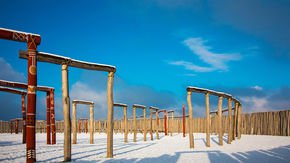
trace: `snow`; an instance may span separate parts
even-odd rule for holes
[[[118,106],[123,107],[123,106],[127,107],[127,104],[121,103],[114,103],[114,106]]]
[[[146,106],[138,104],[133,104],[133,108],[135,105],[135,107],[142,108],[146,108]]]
[[[211,147],[205,147],[205,134],[199,133],[194,134],[195,142],[195,149],[189,149],[188,137],[184,138],[183,139],[182,134],[175,134],[172,136],[165,136],[161,132],[161,140],[156,140],[155,136],[153,141],[149,140],[151,135],[147,134],[147,141],[144,143],[142,134],[137,134],[137,143],[133,143],[133,134],[129,134],[129,143],[123,143],[124,138],[122,134],[114,134],[114,158],[110,159],[106,158],[106,134],[102,133],[95,133],[95,144],[89,144],[89,134],[81,133],[83,134],[78,134],[77,141],[78,144],[72,145],[72,162],[156,162],[164,162],[168,163],[173,162],[256,162],[289,162],[290,158],[290,137],[274,136],[266,136],[242,135],[242,139],[234,141],[230,144],[226,143],[227,136],[224,137],[224,145],[220,147],[217,143],[219,138],[215,135],[211,135]],[[22,134],[0,134],[0,162],[25,162],[25,145],[21,143],[22,138]],[[37,161],[46,162],[59,162],[63,161],[63,133],[57,133],[57,145],[46,145],[46,134],[37,133]]]
[[[12,32],[21,33],[26,35],[30,35],[39,36],[40,38],[40,35],[38,34],[31,33],[20,31],[10,29],[4,28],[0,28],[0,30],[2,30]]]

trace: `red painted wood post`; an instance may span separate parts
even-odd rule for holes
[[[51,89],[50,92],[50,104],[51,120],[51,128],[52,136],[52,140],[51,144],[56,144],[56,133],[55,120],[55,116],[54,101],[54,89]]]
[[[27,135],[26,140],[26,162],[30,163],[36,161],[35,142],[35,125],[36,103],[36,97],[37,75],[37,62],[36,57],[37,45],[39,45],[41,41],[41,39],[39,35],[32,34],[21,32],[6,29],[0,28],[0,38],[10,40],[18,41],[27,43],[28,53],[28,75],[27,80],[28,78],[27,99],[27,105],[26,126],[26,130]]]
[[[186,106],[182,105],[182,121],[183,133],[183,137],[185,137],[185,107]]]
[[[35,129],[36,111],[36,96],[37,76],[37,61],[36,56],[37,46],[36,37],[32,36],[33,35],[27,35],[28,39],[27,38],[28,56],[28,84],[27,95],[28,99],[27,104],[27,115],[26,119],[27,121],[27,125],[26,150],[26,162],[31,163],[36,161],[36,150],[35,152],[36,146],[36,133]],[[39,41],[38,45],[41,42]]]
[[[47,107],[46,112],[46,128],[47,140],[47,144],[51,144],[51,128],[50,124],[51,124],[50,120],[51,116],[50,113],[50,92],[47,92],[46,95],[46,103]]]
[[[22,143],[25,144],[26,142],[26,114],[25,99],[25,95],[24,93],[21,97],[22,105],[22,112],[23,126],[23,132],[22,135],[23,133],[23,138]]]
[[[18,134],[18,132],[19,120],[17,118],[15,121],[15,134]]]
[[[167,128],[167,113],[168,112],[164,111],[164,129],[165,135],[168,135]]]

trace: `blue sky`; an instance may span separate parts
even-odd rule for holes
[[[0,27],[41,34],[42,40],[39,51],[48,52],[86,61],[108,64],[116,66],[117,70],[114,88],[115,92],[114,97],[116,102],[121,102],[130,104],[137,103],[175,110],[180,113],[182,103],[186,103],[186,87],[190,85],[208,88],[229,93],[237,97],[243,102],[244,110],[248,112],[290,109],[290,78],[289,74],[290,66],[290,1],[230,0],[213,1],[185,0],[113,1],[109,0],[103,1],[20,1],[3,0],[0,7]],[[85,100],[92,100],[97,103],[95,108],[99,110],[99,114],[95,115],[96,118],[105,118],[106,112],[106,73],[87,71],[70,68],[70,95],[72,99],[81,97]],[[0,40],[0,57],[1,79],[26,82],[26,61],[18,58],[18,50],[26,48],[26,44],[4,40]],[[62,119],[61,96],[61,79],[60,66],[43,63],[38,63],[38,84],[52,86],[56,88],[56,99],[57,119]],[[20,96],[17,102],[17,95],[10,95],[6,93],[0,93],[3,108],[0,112],[0,119],[10,119],[20,115]],[[202,116],[204,112],[204,100],[202,95],[194,95],[193,99],[195,115]],[[45,117],[44,93],[38,93],[38,120]],[[215,110],[217,105],[216,99],[212,96],[211,109]],[[85,107],[80,107],[80,116],[86,117]],[[122,113],[117,111],[117,117]]]

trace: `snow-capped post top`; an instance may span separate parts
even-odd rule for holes
[[[88,62],[72,59],[71,58],[53,54],[42,52],[37,52],[37,61],[43,62],[47,62],[55,64],[60,64],[58,65],[66,64],[69,66],[79,68],[91,70],[95,70],[111,72],[116,72],[116,67],[114,66],[102,64]],[[23,50],[20,50],[19,55],[19,57],[23,59],[27,59],[28,57],[28,52]]]

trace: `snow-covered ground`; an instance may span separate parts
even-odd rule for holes
[[[174,134],[172,137],[161,134],[161,139],[152,141],[151,141],[148,133],[146,142],[143,141],[143,134],[138,134],[138,143],[133,143],[133,135],[129,134],[129,143],[124,143],[123,134],[114,134],[114,159],[106,159],[106,134],[95,133],[95,144],[89,144],[89,134],[78,134],[78,144],[72,146],[72,161],[79,162],[159,162],[157,163],[164,162],[168,163],[173,162],[229,162],[227,163],[238,162],[290,162],[290,137],[268,136],[264,136],[242,135],[242,139],[234,141],[230,144],[226,143],[227,136],[224,137],[224,145],[220,147],[217,143],[217,136],[213,135],[211,137],[211,147],[205,147],[205,134],[194,134],[195,138],[195,149],[189,149],[189,142],[188,137],[183,138],[181,134]],[[22,144],[22,134],[0,134],[0,162],[25,162],[25,145]],[[63,161],[63,134],[57,133],[57,145],[46,145],[46,134],[37,134],[37,161],[46,162],[59,162]]]

